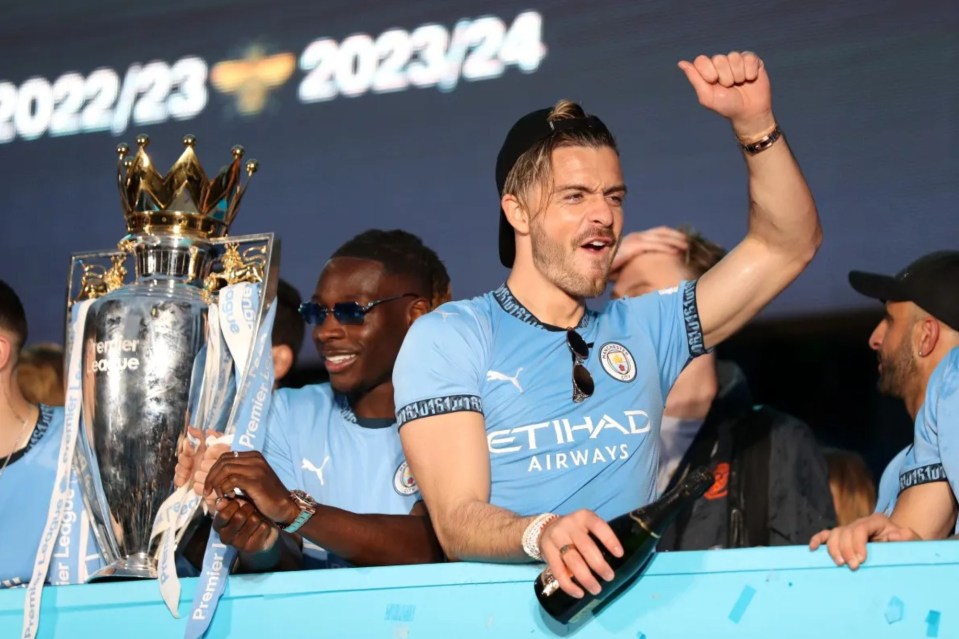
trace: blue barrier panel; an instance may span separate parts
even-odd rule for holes
[[[834,566],[823,549],[813,554],[804,547],[665,553],[658,555],[642,578],[613,603],[577,628],[561,627],[540,612],[531,587],[538,567],[469,563],[400,567],[346,569],[240,576],[230,579],[208,637],[271,637],[287,635],[313,637],[407,639],[431,637],[549,637],[659,639],[675,637],[824,639],[828,637],[959,637],[959,542],[944,541],[870,545],[868,562],[856,572]],[[48,588],[43,598],[40,637],[181,637],[187,620],[172,618],[161,600],[156,582],[127,582]],[[0,637],[15,637],[20,631],[24,589],[0,591]],[[188,615],[196,580],[184,579],[180,613]]]

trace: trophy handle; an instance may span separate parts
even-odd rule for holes
[[[259,335],[262,328],[263,321],[275,300],[279,278],[280,240],[271,233],[257,234],[216,239],[211,242],[216,249],[223,251],[221,261],[222,269],[218,272],[211,273],[206,281],[207,291],[218,282],[220,287],[244,281],[261,284],[255,322],[253,326],[253,335]],[[234,400],[226,425],[226,432],[232,432],[240,402]],[[237,371],[236,380],[238,396],[241,391],[242,383],[253,363],[251,359],[246,366],[247,370]]]
[[[70,310],[76,302],[88,299],[96,299],[107,293],[120,287],[125,283],[127,272],[126,263],[129,257],[130,243],[125,240],[120,242],[116,250],[104,250],[72,254],[69,271],[65,303],[66,311],[64,324],[65,330],[65,352],[69,353],[71,347]]]

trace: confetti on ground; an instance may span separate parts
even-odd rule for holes
[[[413,621],[416,605],[389,604],[386,611],[385,618],[388,621],[408,622]]]
[[[941,614],[939,611],[934,610],[930,610],[926,618],[927,629],[926,634],[927,637],[935,638],[938,637],[939,625]]]
[[[904,603],[897,597],[893,596],[890,600],[888,604],[884,615],[887,623],[892,624],[901,620],[904,616]]]
[[[748,585],[743,588],[737,601],[730,612],[728,618],[734,623],[738,624],[749,605],[757,590]]]

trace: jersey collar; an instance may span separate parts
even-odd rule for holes
[[[387,418],[361,418],[356,416],[352,409],[346,396],[334,391],[333,394],[335,404],[343,419],[350,423],[356,424],[363,428],[374,429],[388,428],[396,425],[396,420]]]
[[[493,296],[503,311],[525,323],[535,327],[550,331],[566,331],[569,327],[561,327],[542,322],[513,295],[507,284],[503,284],[493,292]],[[583,330],[587,328],[594,313],[587,307],[576,328],[578,330]]]

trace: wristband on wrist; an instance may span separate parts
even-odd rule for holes
[[[774,129],[754,142],[747,143],[740,140],[740,146],[743,151],[750,155],[755,155],[769,148],[783,136],[783,132],[777,124]]]
[[[538,516],[528,525],[523,534],[522,539],[522,546],[525,553],[534,560],[539,561],[543,560],[540,550],[540,538],[545,527],[554,520],[558,519],[558,515],[551,513],[545,513]]]

